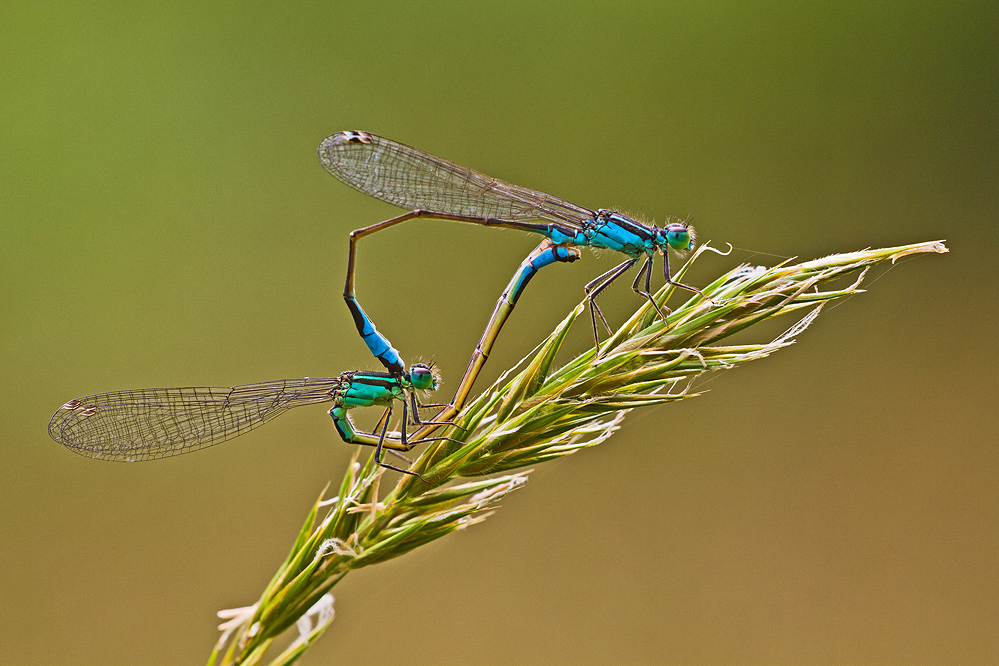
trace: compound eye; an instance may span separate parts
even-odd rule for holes
[[[430,366],[423,364],[416,364],[410,368],[410,381],[413,387],[418,390],[427,390],[436,388],[436,379]]]
[[[691,250],[694,243],[689,230],[684,224],[675,223],[669,225],[665,230],[665,234],[667,242],[671,248],[677,251]]]

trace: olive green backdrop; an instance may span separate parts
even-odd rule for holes
[[[325,3],[116,5],[81,3],[8,3],[0,12],[0,368],[3,395],[0,428],[0,662],[12,664],[200,664],[216,638],[215,610],[251,603],[284,556],[310,503],[328,480],[339,479],[350,456],[321,408],[299,410],[243,438],[194,455],[131,466],[79,458],[47,438],[46,420],[67,399],[98,391],[145,386],[221,385],[376,367],[357,337],[340,297],[349,231],[397,213],[339,184],[322,170],[314,151],[323,137],[342,128],[371,130],[591,207],[619,208],[657,220],[690,214],[701,238],[740,247],[728,258],[705,257],[696,283],[732,265],[945,238],[952,253],[904,260],[862,295],[826,312],[795,346],[763,362],[710,378],[703,397],[637,414],[605,445],[543,468],[487,522],[389,564],[352,574],[336,590],[338,619],[304,664],[570,664],[977,664],[999,662],[999,457],[996,431],[998,22],[994,3],[865,3],[826,7],[713,3]],[[501,289],[536,237],[439,222],[414,222],[363,245],[357,289],[370,313],[409,360],[436,358],[453,387]],[[583,261],[539,275],[500,337],[487,379],[527,352],[582,297],[582,285],[615,262],[588,252]],[[606,314],[618,322],[640,303],[622,281],[602,297]],[[575,332],[575,350],[588,343],[585,325]]]

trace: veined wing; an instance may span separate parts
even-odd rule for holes
[[[327,137],[319,147],[320,160],[327,171],[342,182],[370,196],[406,209],[420,209],[443,213],[514,220],[538,219],[578,226],[582,221],[594,218],[595,212],[549,194],[506,182],[398,142],[366,132],[344,131]]]
[[[49,422],[49,436],[68,448],[87,457],[116,461],[133,461],[155,459],[186,453],[211,446],[245,433],[294,407],[332,401],[342,382],[341,377],[289,379],[227,387],[190,387],[125,390],[96,394],[72,400],[58,409]]]

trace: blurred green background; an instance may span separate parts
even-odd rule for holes
[[[996,399],[999,22],[995,3],[773,3],[438,3],[114,4],[9,2],[0,12],[0,348],[3,377],[0,490],[0,662],[12,664],[201,664],[215,640],[215,610],[252,603],[285,554],[310,503],[328,480],[339,478],[354,448],[340,444],[322,408],[300,410],[231,443],[194,455],[131,466],[78,458],[48,438],[46,420],[67,399],[99,391],[146,386],[219,385],[374,368],[340,299],[349,231],[398,212],[336,183],[319,165],[315,150],[323,136],[344,128],[373,131],[588,206],[617,208],[657,219],[690,214],[701,239],[740,247],[729,258],[704,257],[695,284],[741,261],[779,261],[760,253],[808,258],[861,248],[946,238],[952,253],[904,260],[858,297],[826,312],[794,347],[764,361],[712,378],[703,397],[637,414],[607,444],[543,468],[486,523],[383,566],[351,574],[336,590],[338,619],[304,663],[982,664],[999,662],[999,464]],[[441,222],[415,222],[362,245],[357,289],[367,309],[408,360],[435,357],[454,385],[503,286],[536,237]],[[588,253],[581,262],[542,273],[528,290],[487,366],[486,381],[527,352],[582,297],[582,285],[616,261]],[[604,312],[618,323],[641,302],[621,283],[603,296]],[[585,326],[576,331],[576,350],[587,343]]]

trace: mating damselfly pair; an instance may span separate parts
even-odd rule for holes
[[[693,248],[693,230],[684,222],[672,222],[661,227],[643,224],[615,211],[588,209],[548,194],[508,183],[403,144],[367,132],[347,131],[328,136],[319,147],[319,159],[326,170],[340,181],[372,197],[409,210],[402,215],[350,232],[344,299],[362,339],[387,372],[347,371],[336,377],[281,380],[230,387],[193,387],[129,390],[96,394],[69,401],[53,415],[48,428],[52,438],[84,456],[112,460],[142,460],[166,457],[201,449],[237,436],[296,406],[332,402],[329,412],[338,433],[345,442],[375,446],[376,463],[398,471],[413,473],[382,461],[383,449],[399,452],[428,441],[449,439],[432,435],[441,427],[456,427],[452,420],[460,411],[503,326],[532,277],[546,265],[577,261],[582,246],[619,252],[627,259],[584,286],[597,351],[599,347],[598,319],[610,334],[611,329],[594,298],[642,259],[632,289],[651,303],[661,317],[667,315],[651,295],[651,283],[655,254],[663,255],[663,273],[666,283],[700,294],[697,289],[672,280],[667,250],[684,251]],[[528,231],[545,237],[521,264],[500,297],[451,401],[446,404],[422,404],[417,394],[438,388],[436,369],[419,363],[407,370],[401,356],[361,308],[354,290],[358,241],[408,220],[432,218]],[[355,429],[347,413],[350,408],[382,405],[384,413],[371,433]],[[388,429],[396,399],[403,403],[403,415],[398,433]],[[440,408],[431,419],[422,420],[420,409]],[[406,426],[420,426],[411,434]]]

